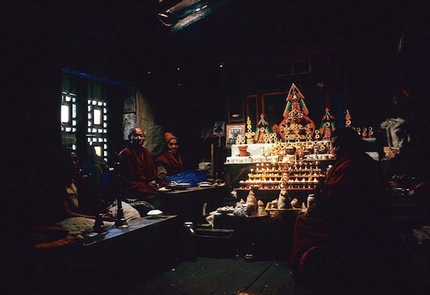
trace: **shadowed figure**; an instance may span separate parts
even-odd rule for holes
[[[351,128],[339,128],[332,133],[331,142],[331,151],[335,158],[335,162],[328,172],[321,191],[317,192],[314,203],[307,211],[296,218],[290,262],[293,277],[299,282],[319,291],[323,290],[355,294],[371,290],[375,294],[393,294],[385,288],[392,283],[385,281],[387,277],[391,279],[394,274],[390,269],[391,260],[397,253],[399,245],[393,230],[390,217],[389,204],[386,198],[383,174],[379,162],[375,161],[363,151],[363,143],[355,130]]]

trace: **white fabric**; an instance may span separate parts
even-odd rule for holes
[[[76,235],[81,234],[86,231],[92,230],[94,226],[95,220],[90,218],[80,217],[73,217],[62,220],[54,225],[69,229],[69,235]],[[124,216],[127,222],[131,220],[141,218],[140,213],[134,208],[130,205],[122,201],[122,205]],[[116,209],[117,211],[116,202],[108,208],[111,213],[116,217]],[[104,226],[106,227],[113,226],[115,222],[104,221]]]
[[[406,125],[407,125],[407,121],[402,118],[389,118],[380,124],[381,128],[386,130],[387,143],[389,147],[397,149],[403,147],[404,143],[410,142],[410,139]]]
[[[247,145],[247,151],[249,152],[249,156],[263,156],[263,148],[266,149],[271,149],[273,146],[273,144],[244,144]],[[238,156],[240,152],[239,151],[239,145],[232,145],[231,148],[231,153],[232,157]]]
[[[58,226],[69,229],[68,230],[70,235],[77,235],[89,230],[92,230],[95,222],[95,220],[93,219],[82,217],[72,217],[62,220],[54,225]],[[113,226],[115,222],[106,222],[105,220],[104,224],[106,227],[109,226]]]
[[[134,219],[138,219],[142,217],[141,216],[137,209],[136,209],[129,204],[124,202],[121,202],[124,215],[124,219],[125,218],[127,222]],[[117,210],[116,201],[108,208],[112,215],[116,217]]]

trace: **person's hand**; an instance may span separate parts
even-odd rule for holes
[[[152,186],[150,187],[156,190],[160,189],[159,188],[159,187],[158,183],[154,180],[148,183],[150,184],[148,185]]]

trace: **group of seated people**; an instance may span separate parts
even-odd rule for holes
[[[124,215],[127,221],[141,217],[150,210],[159,208],[160,204],[155,196],[158,189],[169,184],[168,176],[180,173],[188,169],[187,162],[182,154],[178,150],[178,138],[168,131],[164,135],[165,150],[155,158],[143,145],[145,140],[145,133],[140,127],[134,127],[129,132],[128,137],[129,141],[127,145],[119,154],[117,159],[119,164],[115,169],[113,178],[118,172],[122,199],[131,199],[140,201],[144,206],[134,207],[123,201],[121,203]],[[113,225],[116,217],[117,209],[116,199],[104,202],[100,195],[102,178],[99,174],[96,179],[90,175],[83,175],[82,170],[83,166],[76,151],[65,146],[61,151],[59,167],[61,185],[64,189],[64,194],[54,202],[53,218],[59,226],[69,230],[68,233],[92,227],[96,218],[101,218],[106,225]],[[49,235],[58,237],[58,228],[34,226],[32,230],[35,243],[42,247],[51,247]],[[118,182],[114,187],[118,190]],[[109,180],[115,182],[116,178]],[[69,236],[66,241],[71,241]]]
[[[170,182],[167,177],[184,171],[188,169],[188,165],[186,160],[182,154],[178,152],[178,139],[171,133],[167,131],[164,135],[165,150],[159,155],[153,159],[149,150],[144,147],[145,135],[144,131],[140,127],[135,127],[130,130],[128,137],[129,143],[119,154],[119,164],[120,162],[119,172],[121,176],[123,193],[126,197],[147,201],[153,204],[155,194],[159,188],[167,186]]]
[[[153,157],[148,149],[144,147],[145,137],[145,133],[142,128],[135,127],[130,129],[128,136],[128,143],[126,147],[122,149],[118,155],[116,170],[115,172],[119,175],[121,194],[123,199],[146,202],[151,207],[157,208],[160,205],[155,197],[157,191],[162,187],[169,185],[168,176],[174,175],[188,170],[188,164],[185,158],[178,150],[179,145],[177,137],[170,132],[164,133],[164,149],[161,154]],[[83,187],[82,182],[86,180],[78,173],[79,167],[77,156],[75,151],[70,151],[70,158],[66,154],[66,161],[72,160],[70,166],[73,175],[67,177],[67,181],[71,183],[67,187],[68,197],[65,203],[66,212],[71,216],[80,216],[92,218],[94,216],[82,215],[79,211],[77,204],[77,196],[70,196],[79,186]],[[103,214],[103,219],[108,221],[112,219],[111,214]]]

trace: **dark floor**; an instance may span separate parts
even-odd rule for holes
[[[174,294],[192,295],[213,294],[262,294],[266,295],[277,294],[313,294],[313,293],[295,284],[289,275],[289,269],[286,262],[272,261],[248,261],[241,258],[230,259],[216,258],[200,257],[193,261],[184,261],[160,274],[153,277],[147,277],[123,290],[122,294],[134,295],[149,294],[163,294],[167,295]]]
[[[185,239],[180,256],[181,258],[165,261],[164,265],[155,263],[152,270],[141,275],[136,275],[137,279],[123,285],[122,294],[136,295],[141,294],[191,295],[196,294],[293,294],[313,294],[308,290],[295,284],[290,276],[287,261],[291,239],[291,228],[283,222],[271,222],[256,220],[251,223],[246,223],[246,231],[243,224],[235,227],[235,229],[218,229],[196,228],[196,233],[190,245]],[[250,254],[254,255],[249,259],[244,259]]]
[[[291,277],[286,255],[289,249],[285,244],[290,242],[289,235],[280,235],[280,228],[276,227],[277,224],[269,224],[271,229],[278,233],[267,231],[266,225],[261,228],[251,226],[253,232],[258,234],[256,239],[248,240],[243,248],[243,236],[232,236],[233,239],[201,239],[198,243],[197,258],[189,260],[174,260],[165,265],[154,263],[152,272],[147,272],[122,281],[121,294],[132,295],[155,294],[165,295],[224,294],[247,295],[264,295],[297,294],[316,295],[317,293],[297,284]],[[342,294],[361,294],[365,295],[380,294],[427,294],[426,291],[422,292],[418,284],[415,266],[410,263],[412,260],[407,251],[401,252],[390,261],[382,269],[389,270],[384,274],[375,274],[381,277],[381,281],[373,282],[373,287],[364,291],[349,289]],[[249,261],[244,258],[250,241],[256,247],[253,252],[257,254],[254,260]],[[357,277],[369,277],[369,273],[376,272],[371,269],[364,269],[362,274],[357,274]],[[327,293],[322,292],[317,294],[341,295],[335,291]],[[267,238],[275,236],[274,240]],[[285,243],[280,243],[283,239]]]

